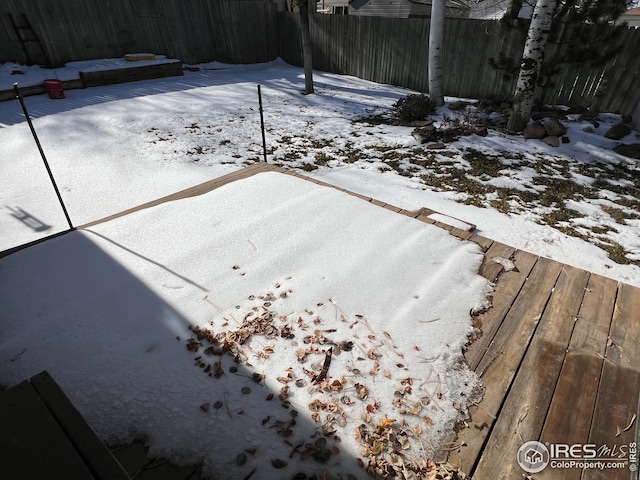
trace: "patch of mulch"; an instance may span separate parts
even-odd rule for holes
[[[488,135],[488,131],[486,127],[478,127],[471,125],[463,125],[437,128],[432,122],[426,122],[425,124],[417,127],[413,130],[412,135],[419,143],[429,143],[436,142],[449,143],[454,141],[463,136],[469,136],[474,134],[484,137]]]

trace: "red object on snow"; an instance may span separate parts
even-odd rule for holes
[[[47,91],[49,98],[54,99],[60,99],[65,98],[62,81],[55,79],[44,79],[44,85]]]

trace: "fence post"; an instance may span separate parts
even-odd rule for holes
[[[70,229],[73,230],[74,228],[56,183],[42,147],[25,105],[24,100],[20,92],[17,82],[13,85],[16,93],[16,97],[19,101],[36,144],[49,176],[50,179],[63,211]]]
[[[267,163],[266,141],[265,136],[265,131],[263,114],[263,110],[261,90],[261,86],[258,84],[257,88],[258,90],[259,105],[259,109],[261,125],[263,152],[264,162]]]

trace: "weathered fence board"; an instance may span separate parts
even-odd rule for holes
[[[186,63],[198,63],[215,60],[237,63],[252,63],[272,60],[278,56],[276,6],[270,2],[258,1],[156,0],[115,0],[111,2],[91,2],[87,0],[34,0],[27,2],[19,0],[3,0],[0,6],[0,61],[15,61],[26,64],[20,43],[13,30],[9,15],[17,19],[26,15],[44,45],[49,66],[58,66],[69,61],[121,56],[131,52],[151,52],[177,58]]]
[[[112,0],[108,2],[91,2],[87,0],[3,0],[0,5],[0,62],[13,61],[27,63],[26,55],[12,27],[9,14],[19,23],[25,14],[40,39],[49,66],[57,66],[70,61],[115,57],[134,52],[150,52],[192,63],[215,61],[230,63],[258,63],[272,60],[279,56],[291,65],[302,66],[299,13],[276,12],[275,3],[263,1],[201,0]],[[408,19],[317,14],[312,17],[311,28],[315,69],[401,86],[423,92],[428,92],[428,50],[429,18]],[[445,22],[444,63],[444,93],[449,96],[509,99],[514,91],[517,72],[510,68],[497,69],[490,63],[508,58],[506,67],[518,65],[526,37],[526,28],[512,28],[501,22],[447,17]],[[623,50],[602,63],[558,64],[556,74],[538,89],[537,96],[543,103],[577,105],[632,115],[640,102],[640,83],[638,79],[640,67],[640,29],[622,28],[621,35],[612,41],[602,42],[601,53],[620,45]],[[567,41],[548,46],[547,57],[568,50]],[[561,38],[570,39],[575,27],[568,27]]]

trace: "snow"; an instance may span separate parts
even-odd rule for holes
[[[421,454],[420,439],[432,447],[426,450],[432,456],[452,440],[453,425],[464,418],[468,402],[477,397],[480,381],[462,362],[462,349],[473,329],[468,311],[484,304],[489,283],[476,273],[482,258],[478,245],[458,240],[439,229],[380,208],[344,193],[277,173],[263,173],[228,185],[201,196],[164,204],[52,240],[6,258],[2,263],[3,333],[1,339],[2,381],[11,384],[47,368],[101,437],[112,443],[129,442],[134,432],[148,435],[153,453],[186,463],[204,460],[206,470],[226,469],[225,478],[242,478],[257,467],[257,478],[273,478],[272,459],[287,460],[282,476],[325,468],[343,475],[358,472],[355,430],[369,410],[371,432],[385,418],[395,419],[394,430],[410,439],[412,456]],[[195,325],[217,333],[238,330],[246,317],[253,324],[267,313],[277,333],[268,337],[257,333],[225,354],[206,356],[207,343],[193,352],[185,348]],[[290,457],[293,445],[315,445],[322,425],[336,431],[327,444],[340,450],[325,465]],[[326,383],[312,383],[313,363],[323,364],[327,348],[334,348]],[[285,380],[290,391],[288,399],[266,401],[269,391],[277,395],[285,385],[278,378]],[[258,448],[245,465],[237,465],[236,458],[246,449]],[[321,405],[318,424],[311,424],[309,404]],[[220,361],[221,379],[206,374]],[[193,364],[200,357],[209,366],[206,371]],[[289,328],[293,338],[280,337],[283,327]],[[307,352],[301,362],[295,352],[301,349]],[[396,395],[408,385],[413,387],[397,399]],[[256,384],[251,375],[266,375]],[[415,407],[415,415],[401,412]],[[357,395],[364,386],[369,395]]]
[[[47,368],[103,439],[117,444],[145,434],[154,453],[185,463],[203,460],[208,469],[223,467],[238,479],[252,471],[273,472],[272,459],[286,459],[283,477],[304,470],[359,473],[353,457],[363,453],[353,429],[368,421],[373,432],[387,414],[398,437],[407,436],[414,450],[420,437],[436,450],[450,440],[454,423],[463,418],[469,403],[478,399],[479,380],[461,363],[461,350],[472,330],[468,311],[484,304],[489,285],[475,273],[483,257],[475,244],[459,241],[439,229],[374,206],[347,194],[276,173],[264,173],[226,185],[203,196],[172,202],[65,235],[0,260],[1,281],[0,384],[12,385]],[[474,162],[462,157],[471,147],[503,163],[498,176],[477,179],[486,185],[524,192],[544,192],[547,186],[535,182],[541,172],[588,186],[595,182],[591,173],[626,168],[626,178],[603,178],[612,188],[599,190],[598,198],[570,198],[565,205],[584,216],[567,222],[581,233],[597,227],[606,233],[591,234],[591,240],[616,240],[634,261],[640,259],[638,220],[630,206],[623,224],[613,219],[611,208],[622,209],[620,186],[633,190],[633,161],[612,152],[616,144],[602,135],[619,117],[604,115],[592,134],[583,130],[593,124],[575,118],[569,128],[570,143],[557,148],[490,130],[488,137],[462,137],[443,152],[425,153],[406,127],[360,122],[360,118],[386,112],[398,98],[412,92],[351,77],[314,72],[317,95],[304,96],[301,70],[279,62],[242,66],[210,64],[176,77],[65,92],[64,101],[35,96],[24,98],[74,225],[87,223],[240,169],[263,158],[256,85],[261,84],[269,161],[297,169],[316,179],[413,211],[423,207],[438,212],[437,219],[476,225],[479,235],[640,287],[640,267],[615,263],[595,244],[542,223],[541,215],[554,207],[537,204],[525,209],[514,199],[508,215],[488,205],[463,204],[469,193],[431,187],[420,178],[422,174],[446,175],[446,168],[471,169]],[[0,102],[0,173],[5,180],[0,197],[0,251],[68,228],[17,101]],[[197,353],[186,348],[199,328],[236,336],[247,315],[273,318],[273,326],[290,328],[293,338],[257,334],[234,348],[240,363],[228,352],[219,357],[203,355],[207,339]],[[339,442],[329,435],[330,460],[323,465],[290,453],[301,442],[302,457],[318,455],[316,413],[322,426],[332,414]],[[0,68],[0,88],[10,89],[17,77],[36,79],[51,72],[11,75],[7,63]],[[79,70],[109,64],[109,59],[56,69],[58,79],[74,78]],[[303,368],[317,375],[331,345],[334,350],[326,382],[313,383]],[[417,169],[410,159],[421,154],[441,170]],[[367,398],[359,399],[356,383],[369,389]],[[335,348],[349,339],[356,345],[350,351]],[[290,386],[291,398],[277,398],[284,386]],[[218,359],[224,375],[211,379]],[[444,108],[443,122],[456,113]],[[303,348],[303,363],[295,355]]]

